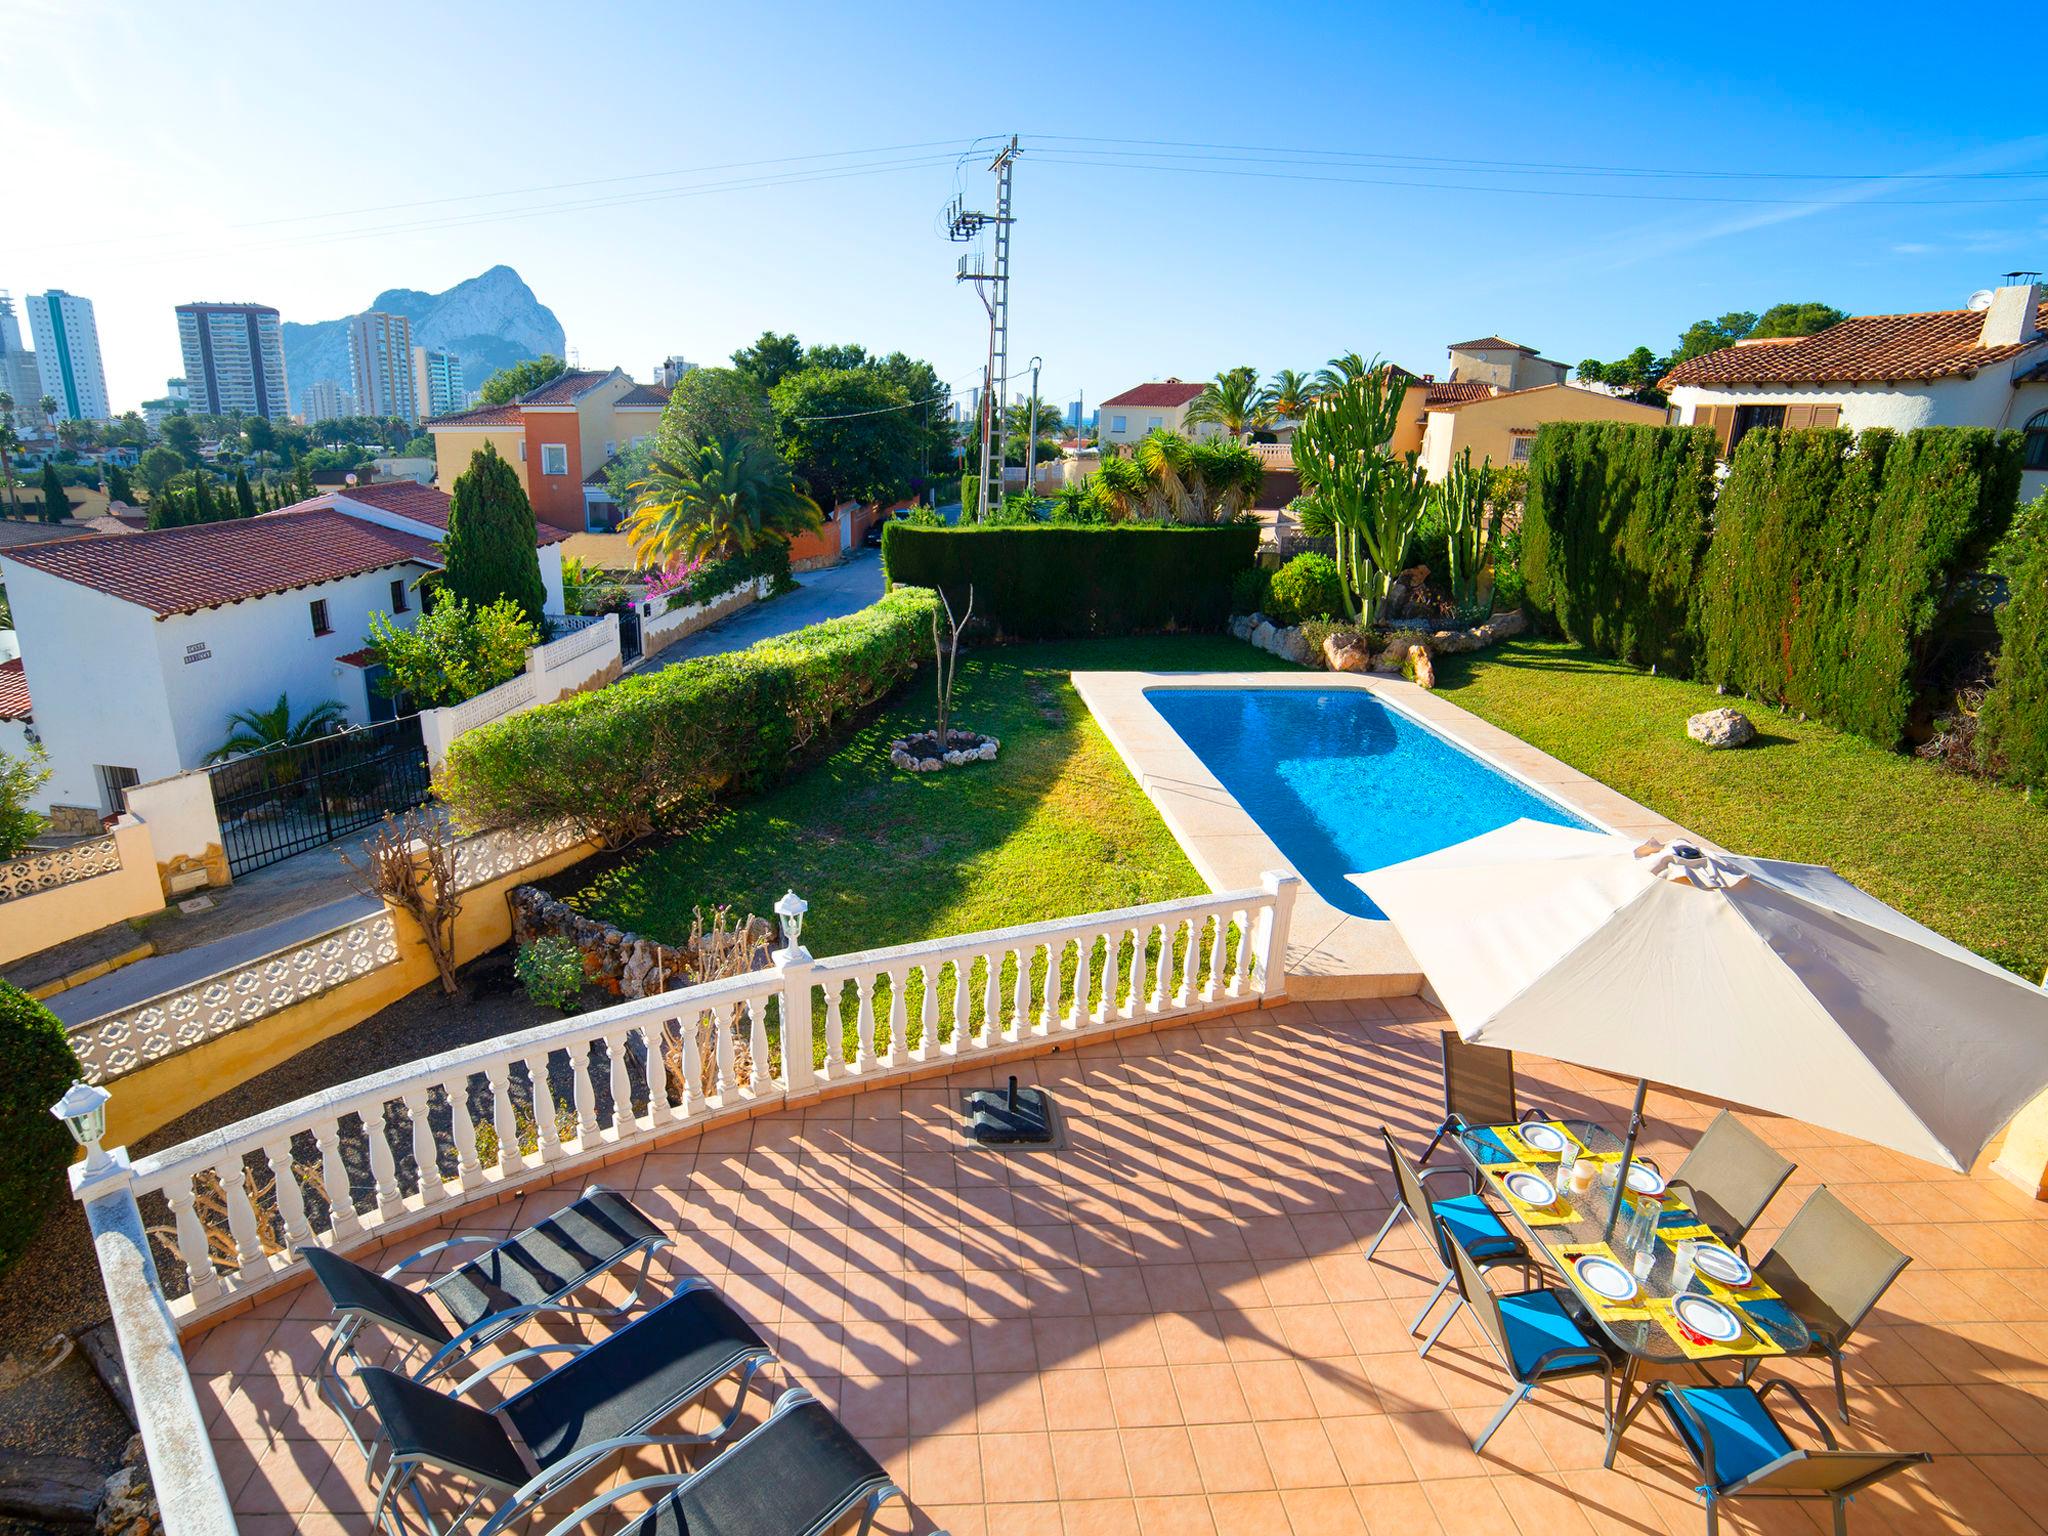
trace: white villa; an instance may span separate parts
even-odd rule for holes
[[[1973,426],[2027,432],[2023,501],[2048,488],[2048,294],[2037,281],[1999,286],[1978,309],[1852,317],[1811,336],[1747,341],[1681,363],[1662,380],[1680,422],[1713,427],[1727,452],[1752,426],[1916,429],[1925,426]]]
[[[0,751],[40,744],[52,769],[40,805],[59,831],[97,831],[101,817],[121,810],[123,789],[201,766],[226,735],[230,713],[271,707],[285,693],[295,715],[326,699],[341,702],[352,725],[390,716],[392,705],[377,692],[363,647],[372,613],[389,613],[406,623],[419,607],[414,581],[441,564],[439,541],[447,531],[449,496],[433,488],[403,482],[346,488],[258,518],[122,535],[68,539],[0,550],[0,576],[12,608],[21,655],[0,672]],[[559,531],[540,525],[538,540],[549,614],[563,612]]]

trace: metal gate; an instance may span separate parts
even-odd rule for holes
[[[411,809],[427,799],[430,770],[417,714],[235,759],[208,770],[230,872],[236,876],[287,858],[379,821],[387,813]]]
[[[619,639],[622,665],[638,660],[642,653],[642,622],[638,605],[628,601],[617,610],[619,625]]]

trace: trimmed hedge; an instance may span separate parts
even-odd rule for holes
[[[911,676],[930,651],[937,599],[930,590],[904,587],[856,613],[764,641],[745,651],[697,659],[527,711],[457,737],[434,785],[465,828],[478,829],[578,818],[615,845],[705,808],[721,797],[752,791],[773,782],[808,751],[840,734],[857,715]]]
[[[2014,781],[2048,788],[2048,492],[2027,507],[2002,551],[1999,566],[2008,586],[2008,599],[1998,614],[2000,649],[1992,686],[1979,714],[1986,756]]]
[[[1691,670],[1697,650],[1691,607],[1712,518],[1716,441],[1709,429],[1638,426],[1611,422],[1545,423],[1538,432],[1529,468],[1529,487],[1522,527],[1523,604],[1537,625],[1598,653],[1682,673]]]
[[[673,610],[719,597],[749,580],[762,576],[770,576],[774,590],[786,589],[792,581],[789,542],[780,538],[768,538],[752,550],[701,566],[668,594],[664,610]]]
[[[65,1126],[49,1112],[76,1078],[84,1076],[60,1021],[42,1004],[5,981],[0,981],[0,1273],[4,1273],[23,1255],[61,1186],[64,1171],[77,1150]]]
[[[1980,564],[2009,522],[2020,478],[2020,436],[1970,428],[1932,428],[1898,435],[1885,431],[1751,431],[1738,447],[1716,509],[1716,533],[1703,576],[1699,609],[1703,679],[1815,715],[1887,747],[1897,747],[1905,735],[1923,666],[1942,619],[1942,606],[1958,578]]]
[[[926,528],[893,521],[883,535],[884,566],[890,583],[944,590],[956,613],[962,611],[971,585],[976,619],[1003,637],[1021,639],[1110,636],[1168,630],[1217,630],[1230,617],[1233,580],[1254,563],[1259,535],[1257,524],[1248,520],[1215,526],[1179,526],[1140,524]]]

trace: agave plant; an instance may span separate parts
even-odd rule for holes
[[[1427,484],[1413,453],[1397,460],[1387,448],[1400,419],[1408,376],[1373,362],[1331,388],[1311,405],[1294,438],[1293,453],[1305,487],[1332,525],[1347,617],[1371,625],[1399,567],[1425,502]]]
[[[300,745],[329,734],[346,723],[346,710],[337,700],[323,700],[294,718],[287,693],[281,692],[275,704],[268,709],[235,711],[228,717],[229,735],[208,757],[208,761],[219,761],[242,754],[264,751],[274,747]]]
[[[723,434],[687,448],[676,458],[658,457],[651,461],[646,477],[631,486],[635,509],[620,525],[643,565],[665,568],[691,560],[715,559],[752,550],[770,538],[784,538],[820,526],[822,517],[814,500],[795,489],[788,464],[754,437]]]
[[[1267,387],[1272,412],[1276,418],[1298,421],[1316,392],[1315,384],[1308,374],[1284,368],[1274,375]]]
[[[1249,432],[1266,425],[1272,420],[1272,403],[1268,391],[1259,382],[1256,370],[1247,364],[1218,374],[1189,406],[1185,419],[1189,425],[1210,424],[1221,426],[1234,438],[1240,440]]]
[[[1190,455],[1192,445],[1183,435],[1156,428],[1134,444],[1132,461],[1148,485],[1148,511],[1172,521],[1189,521],[1193,467]]]
[[[1467,446],[1453,462],[1446,479],[1430,489],[1430,503],[1444,522],[1448,541],[1448,579],[1453,601],[1462,617],[1477,617],[1489,606],[1492,592],[1492,556],[1501,531],[1503,508],[1491,507],[1493,475],[1489,458],[1476,471],[1471,464],[1471,450]]]

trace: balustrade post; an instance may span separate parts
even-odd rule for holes
[[[1258,939],[1255,952],[1258,969],[1258,990],[1267,997],[1280,997],[1286,994],[1286,954],[1294,902],[1300,885],[1300,878],[1290,873],[1267,871],[1262,874],[1261,885],[1270,903],[1262,910],[1258,927]]]
[[[787,1093],[808,1092],[814,1085],[812,1002],[814,960],[809,951],[795,944],[772,953],[780,984],[778,1006],[783,1061],[782,1086]]]

